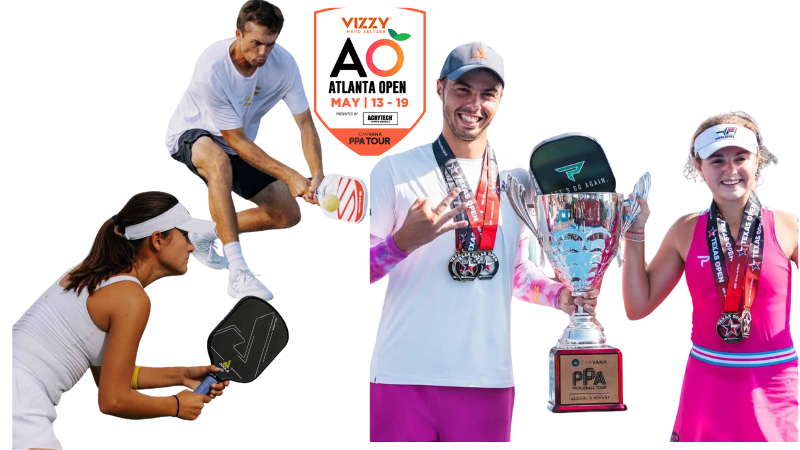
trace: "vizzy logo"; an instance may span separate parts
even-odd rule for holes
[[[576,163],[565,166],[555,169],[556,172],[562,173],[566,173],[568,180],[575,181],[575,176],[581,171],[585,161],[580,162]]]
[[[346,28],[350,29],[352,24],[352,29],[377,29],[376,21],[380,23],[380,28],[385,29],[390,17],[385,18],[373,17],[351,17],[348,19],[342,17],[342,22],[345,24]]]

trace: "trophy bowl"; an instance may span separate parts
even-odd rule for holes
[[[600,287],[603,276],[619,250],[621,236],[633,224],[640,210],[637,198],[646,198],[649,192],[650,178],[648,173],[642,176],[634,189],[635,198],[632,202],[619,193],[600,193],[586,192],[537,195],[531,204],[526,203],[526,189],[512,175],[506,177],[506,194],[515,211],[537,238],[542,252],[550,262],[558,279],[574,293],[584,293]],[[570,317],[570,323],[550,353],[550,400],[547,406],[554,412],[602,410],[626,410],[622,398],[622,355],[619,350],[607,345],[604,330],[593,317],[579,308]],[[631,213],[625,217],[623,213],[625,206],[631,206]]]

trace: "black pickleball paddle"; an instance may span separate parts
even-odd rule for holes
[[[210,373],[193,392],[208,395],[211,385],[226,380],[245,383],[255,380],[283,349],[288,342],[288,329],[280,314],[267,302],[257,297],[249,296],[240,300],[229,313],[210,334],[207,343],[207,347],[211,363],[223,370],[220,372]]]
[[[546,140],[538,144],[533,150],[530,157],[529,167],[533,180],[533,184],[537,195],[561,193],[600,192],[615,192],[616,181],[604,151],[597,141],[590,136],[580,133],[567,133]]]

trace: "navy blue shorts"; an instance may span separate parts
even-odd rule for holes
[[[228,154],[232,168],[233,175],[232,184],[232,191],[244,199],[249,199],[253,197],[267,186],[278,179],[259,170],[243,160],[240,156]],[[188,167],[190,171],[199,177],[207,184],[207,182],[197,171],[192,162],[191,158],[193,145],[200,137],[207,136],[214,140],[216,138],[208,131],[200,129],[192,129],[183,133],[179,139],[178,151],[170,156],[174,159],[182,163]]]

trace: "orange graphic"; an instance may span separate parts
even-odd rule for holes
[[[426,36],[424,32],[419,37],[423,40],[422,53],[422,92],[418,102],[422,104],[422,111],[409,128],[384,128],[380,127],[360,128],[331,128],[320,113],[319,106],[329,107],[325,99],[326,105],[318,105],[318,101],[321,97],[318,92],[317,79],[320,75],[318,64],[318,18],[320,14],[342,8],[329,8],[315,11],[314,20],[314,113],[329,132],[347,147],[361,156],[378,156],[383,154],[401,141],[419,122],[426,112]],[[403,50],[394,40],[380,39],[372,44],[368,49],[365,62],[371,72],[381,77],[389,77],[395,75],[403,66],[405,60]],[[347,29],[384,29],[390,18],[376,17],[356,17],[348,18],[337,16],[336,21],[341,20]],[[397,55],[397,63],[390,70],[380,70],[373,62],[373,53],[382,46],[390,46]],[[351,201],[358,205],[357,199],[360,195],[357,191],[354,195],[348,195],[348,199],[341,199],[343,206],[338,210],[343,212]],[[409,102],[407,98],[396,98],[387,96],[385,100],[395,102],[399,106],[406,107]],[[422,30],[426,29],[426,11],[410,8],[397,8],[422,14]],[[358,100],[365,99],[358,106],[364,105],[364,109],[353,111],[360,114],[370,110],[367,102],[368,98],[359,94]],[[358,218],[366,212],[355,210],[354,213]],[[369,100],[375,101],[374,96],[370,95]],[[333,105],[340,105],[333,100]],[[346,97],[341,104],[348,100]]]
[[[471,57],[474,58],[487,58],[481,46],[480,48],[479,46],[478,51],[474,52]]]
[[[373,43],[368,49],[366,60],[369,69],[375,74],[382,77],[389,77],[396,74],[402,67],[404,59],[404,55],[400,46],[394,41],[386,39],[382,39]],[[375,50],[382,46],[389,46],[394,50],[397,56],[397,61],[394,67],[388,70],[382,70],[376,67],[373,61],[373,57]]]

